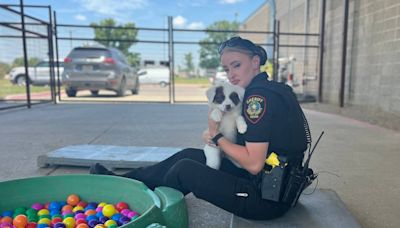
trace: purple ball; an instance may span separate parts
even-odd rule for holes
[[[52,226],[54,227],[52,228],[66,228],[66,225],[62,222],[58,222]]]
[[[139,214],[135,211],[130,211],[127,216],[130,218],[132,218],[137,215]]]
[[[30,207],[38,211],[44,208],[45,207],[41,204],[39,203],[35,203]]]
[[[97,207],[96,210],[96,212],[102,212],[103,207]]]
[[[129,217],[125,216],[121,216],[121,219],[120,217],[119,221],[121,224],[125,224],[131,221],[131,219]]]
[[[82,213],[77,213],[78,214],[75,214],[74,218],[76,219],[74,220],[82,219],[86,219],[86,215]]]
[[[120,213],[125,216],[127,216],[129,212],[132,212],[128,209],[123,209],[123,211],[122,209]]]
[[[109,218],[105,216],[103,216],[99,218],[99,221],[104,224],[105,222],[109,220]]]
[[[93,219],[89,221],[88,224],[90,227],[95,227],[98,223],[99,225],[99,221],[95,219]]]
[[[12,224],[7,222],[4,222],[0,224],[0,228],[7,227],[13,227],[13,225]]]

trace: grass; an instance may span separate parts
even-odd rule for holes
[[[191,78],[176,77],[176,75],[174,79],[176,84],[192,84],[205,85],[209,85],[210,83],[208,78],[207,77]]]
[[[26,92],[26,88],[25,86],[21,86],[13,85],[9,80],[5,79],[0,79],[0,99],[4,99],[7,95],[20,94],[25,94]],[[36,86],[31,86],[30,89],[31,93],[38,92],[50,91],[50,87]]]

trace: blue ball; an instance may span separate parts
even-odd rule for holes
[[[53,201],[53,202],[50,203],[48,208],[50,211],[54,210],[58,210],[58,212],[61,208],[61,204],[58,202]]]
[[[119,213],[114,214],[111,218],[111,219],[115,221],[119,221],[119,219],[120,219],[122,215]]]
[[[8,216],[6,217],[12,217],[13,215],[13,211],[4,211],[2,214],[3,218],[4,217]]]

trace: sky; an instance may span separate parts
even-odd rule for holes
[[[88,25],[93,22],[98,22],[106,18],[112,18],[119,24],[124,24],[130,22],[134,22],[137,27],[162,28],[167,28],[167,17],[172,15],[174,28],[195,29],[204,29],[208,26],[217,21],[224,20],[242,22],[267,1],[265,0],[65,0],[64,0],[24,0],[24,4],[29,5],[50,5],[57,15],[57,23],[62,24]],[[48,11],[42,9],[26,8],[26,14],[45,19],[48,19]],[[75,43],[61,45],[61,55],[64,55],[73,46],[78,45]],[[0,4],[19,4],[19,0],[0,0]],[[80,33],[80,31],[69,31],[69,36]],[[7,21],[0,12],[0,21]],[[163,56],[157,58],[165,58],[165,51]],[[148,55],[152,55],[151,50]],[[5,57],[0,55],[0,59]],[[43,49],[39,46],[38,49]]]

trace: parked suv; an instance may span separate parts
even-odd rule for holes
[[[131,90],[132,94],[138,94],[139,90],[139,83],[137,74],[134,70],[128,63],[124,55],[118,50],[114,48],[92,47],[77,47],[72,50],[64,60],[63,84],[66,88],[66,92],[69,97],[75,97],[78,90],[90,90],[93,95],[98,95],[99,90],[111,90],[116,92],[118,96],[124,96],[126,91],[127,90]]]
[[[39,62],[39,63],[32,67],[28,67],[29,80],[31,84],[36,85],[50,85],[50,63],[48,60],[44,60]],[[26,80],[25,71],[25,67],[15,67],[10,71],[7,77],[10,81],[12,83],[20,86],[25,85]],[[59,63],[60,68],[59,69],[60,74],[62,74],[63,70],[63,63]],[[55,61],[54,65],[55,75],[57,75],[57,64]]]

